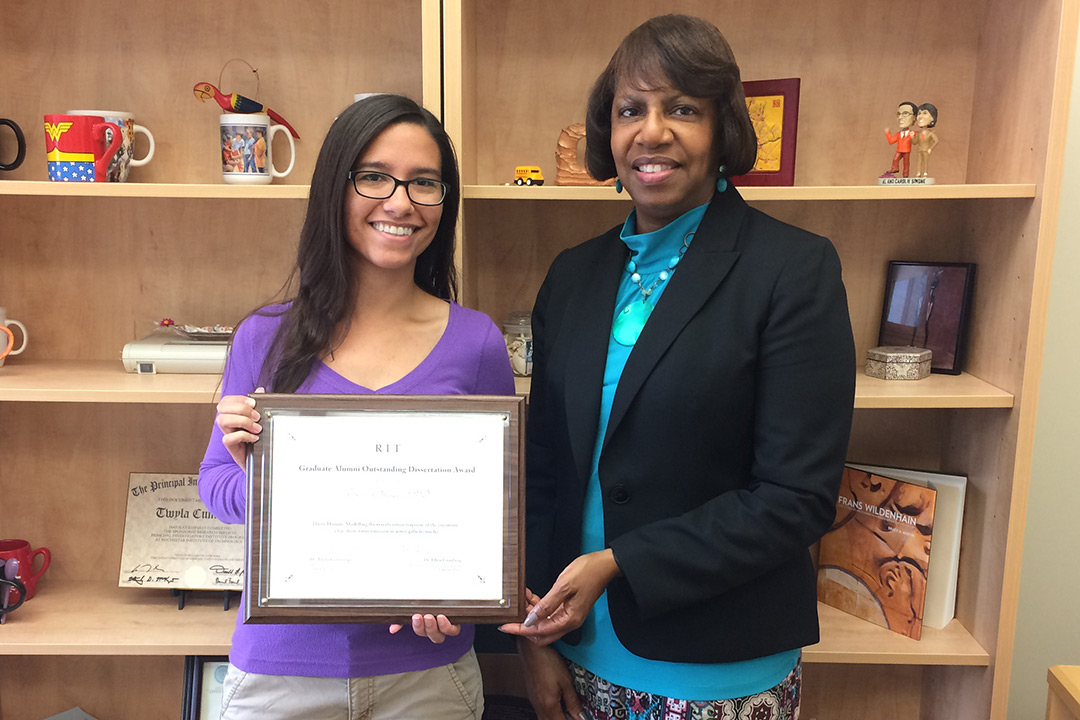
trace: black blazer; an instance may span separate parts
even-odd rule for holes
[[[628,359],[616,393],[599,464],[606,538],[623,573],[607,590],[615,634],[630,651],[646,658],[685,662],[725,662],[754,658],[815,643],[818,638],[815,580],[809,550],[833,521],[853,411],[855,352],[838,255],[826,239],[775,220],[747,206],[734,187],[714,197],[691,244]],[[601,387],[617,288],[628,256],[617,227],[556,257],[539,292],[533,314],[534,362],[527,433],[527,577],[530,588],[543,596],[561,570],[580,553],[582,508],[598,426]]]

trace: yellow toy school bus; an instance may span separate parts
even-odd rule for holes
[[[544,184],[544,179],[541,170],[539,166],[533,166],[525,165],[515,167],[515,176],[514,183],[517,185],[535,185],[539,186]]]

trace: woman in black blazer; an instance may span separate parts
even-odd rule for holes
[[[818,640],[814,573],[808,549],[830,527],[852,418],[855,356],[839,260],[830,242],[749,208],[725,177],[750,171],[757,150],[734,57],[716,27],[696,18],[673,15],[651,19],[626,37],[591,92],[587,125],[589,170],[596,179],[618,178],[617,189],[628,192],[636,206],[624,225],[558,255],[542,285],[533,312],[534,362],[527,440],[527,575],[532,609],[525,622],[502,627],[522,637],[531,698],[542,719],[686,717],[794,717],[799,704],[800,648]]]

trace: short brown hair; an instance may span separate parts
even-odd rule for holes
[[[712,147],[716,164],[725,166],[724,175],[741,175],[751,171],[756,159],[757,139],[746,108],[739,69],[730,47],[718,29],[706,20],[686,15],[671,14],[651,18],[626,36],[595,83],[589,97],[586,122],[586,164],[591,175],[599,181],[616,177],[617,171],[610,147],[611,131],[611,112],[616,88],[620,80],[630,80],[646,87],[670,86],[689,96],[708,99],[713,103],[716,118]]]

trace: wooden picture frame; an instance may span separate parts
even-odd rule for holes
[[[927,348],[932,351],[931,372],[956,375],[962,372],[964,340],[975,275],[975,263],[890,261],[888,265],[878,342],[878,346],[911,346]]]
[[[219,720],[225,670],[228,666],[228,656],[194,656],[190,655],[185,657],[185,670],[183,690],[182,720]]]
[[[524,398],[515,396],[426,396],[253,394],[263,424],[259,442],[249,446],[247,459],[248,501],[244,623],[409,623],[412,613],[443,613],[456,623],[504,623],[524,618]]]
[[[742,83],[748,111],[758,139],[758,155],[754,168],[747,174],[731,178],[735,186],[794,186],[800,86],[800,78],[785,78],[772,80],[746,81]]]

